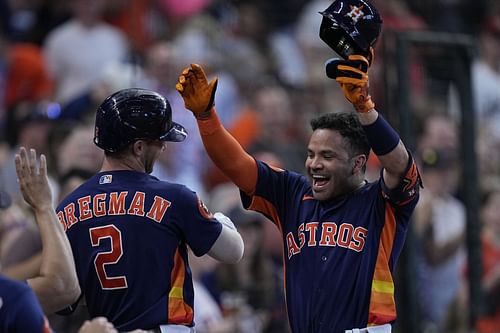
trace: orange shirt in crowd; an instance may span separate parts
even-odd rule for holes
[[[50,80],[42,54],[41,50],[37,45],[24,43],[10,45],[8,56],[8,67],[5,98],[6,107],[10,107],[21,101],[36,101],[50,97],[53,90],[53,84]]]

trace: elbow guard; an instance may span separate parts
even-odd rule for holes
[[[398,185],[394,189],[389,189],[384,182],[382,177],[382,184],[383,196],[388,200],[398,206],[402,206],[411,201],[416,197],[417,197],[420,189],[423,185],[421,177],[416,164],[410,152],[408,152],[409,156],[408,164],[406,169],[401,180]]]

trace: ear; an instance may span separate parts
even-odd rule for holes
[[[367,161],[367,157],[365,154],[361,154],[354,157],[354,161],[352,171],[352,175],[357,174],[357,173],[362,171],[364,166],[365,166]]]
[[[143,152],[145,147],[145,143],[144,140],[138,140],[133,143],[133,150],[132,148],[134,156],[135,155],[138,156],[142,155]]]

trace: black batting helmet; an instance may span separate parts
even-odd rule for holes
[[[114,93],[106,98],[102,103],[97,110],[95,124],[94,143],[107,152],[117,152],[131,143],[139,139],[149,139],[166,141],[181,142],[186,138],[187,132],[183,126],[172,121],[172,111],[169,102],[161,95],[153,91],[137,88],[129,88]]]
[[[371,61],[371,56],[370,47],[374,46],[381,31],[382,24],[382,20],[376,8],[366,0],[335,0],[326,10],[320,13],[323,17],[320,28],[319,36],[324,42],[343,58],[347,59],[350,54],[359,54],[365,56]]]

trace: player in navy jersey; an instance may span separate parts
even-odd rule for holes
[[[395,264],[404,242],[410,216],[417,202],[420,180],[415,163],[396,132],[375,109],[368,92],[368,59],[359,55],[350,55],[348,60],[339,61],[337,71],[341,74],[337,78],[345,95],[352,103],[356,112],[324,114],[311,121],[313,131],[307,147],[306,176],[271,166],[250,156],[221,125],[214,106],[217,78],[209,82],[201,66],[194,64],[183,70],[176,86],[184,100],[186,108],[192,111],[196,118],[204,146],[212,160],[241,190],[242,203],[245,207],[262,213],[276,224],[283,237],[287,310],[292,331],[298,333],[390,332],[396,317],[393,276]],[[370,148],[377,154],[383,168],[379,180],[371,183],[365,181],[365,170]]]
[[[52,333],[50,326],[32,289],[25,283],[12,280],[0,275],[0,333],[20,333],[24,332],[43,333]]]
[[[198,256],[208,254],[216,259],[230,263],[238,262],[243,252],[243,242],[231,221],[220,213],[212,215],[193,191],[182,185],[161,181],[150,175],[156,160],[166,147],[166,141],[182,142],[187,134],[182,126],[172,121],[172,113],[169,102],[158,93],[142,89],[133,88],[119,91],[106,98],[97,110],[94,143],[104,150],[105,156],[101,171],[68,195],[57,207],[57,215],[67,234],[73,251],[79,282],[91,317],[106,316],[119,330],[126,331],[137,329],[160,329],[164,331],[193,332],[193,286],[188,260],[188,250]]]

